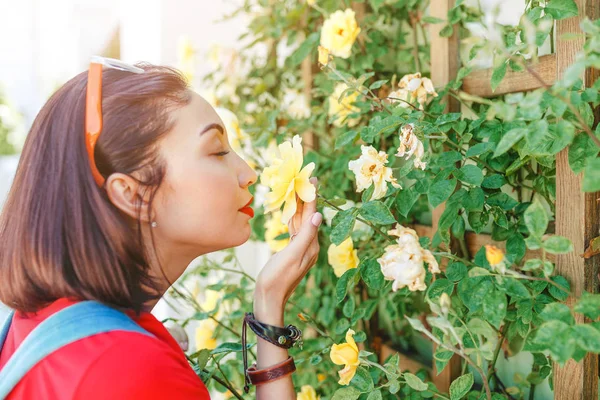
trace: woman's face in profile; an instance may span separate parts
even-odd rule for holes
[[[172,112],[175,123],[174,128],[159,143],[159,152],[166,164],[166,172],[163,183],[157,192],[153,208],[157,227],[154,231],[157,245],[171,245],[173,250],[193,257],[210,252],[239,245],[248,240],[251,231],[249,223],[251,216],[239,210],[249,203],[252,197],[248,187],[256,182],[257,174],[230,147],[226,130],[222,121],[209,103],[196,93],[192,93],[192,99],[189,104]]]

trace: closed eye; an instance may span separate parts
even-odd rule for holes
[[[217,153],[214,155],[220,156],[224,156],[228,154],[229,154],[230,151],[224,151]]]

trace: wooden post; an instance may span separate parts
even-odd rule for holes
[[[440,30],[443,28],[443,24],[430,24],[430,36],[431,80],[436,87],[441,87],[445,85],[456,77],[459,64],[458,42],[457,27],[450,38],[444,38],[439,35]],[[458,356],[454,356],[443,371],[438,375],[434,362],[433,370],[434,372],[433,381],[439,391],[448,392],[451,382],[461,374],[461,360]],[[455,0],[431,0],[430,9],[431,16],[446,20],[448,11],[453,7]],[[432,221],[432,235],[437,231],[439,220],[444,209],[444,205],[441,205],[433,210]],[[449,112],[456,112],[460,111],[460,104],[453,98],[448,97],[446,100],[448,105],[446,111]]]
[[[556,271],[570,280],[572,293],[578,298],[583,291],[597,292],[600,261],[598,256],[585,259],[581,256],[591,239],[598,234],[600,226],[600,206],[597,202],[600,193],[583,193],[581,175],[575,175],[569,167],[568,158],[568,149],[564,149],[556,157],[556,234],[568,237],[574,243],[574,253],[557,256]],[[562,369],[558,365],[554,365],[554,390],[556,399],[598,399],[598,355],[589,353],[580,363],[570,361]],[[583,36],[573,40],[561,40],[561,36],[567,33],[580,33],[579,22],[586,16],[592,19],[599,18],[599,0],[576,0],[580,16],[567,19],[556,22],[556,42],[557,78],[560,79],[565,70],[575,61],[575,54],[582,49],[584,41]],[[585,86],[591,86],[599,72],[588,70],[583,77]],[[576,322],[583,322],[583,315],[577,315]],[[567,302],[571,306],[576,299],[570,297]]]

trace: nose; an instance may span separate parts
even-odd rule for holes
[[[240,186],[246,188],[256,183],[258,177],[256,171],[248,165],[246,161],[242,159],[242,170],[239,176]]]

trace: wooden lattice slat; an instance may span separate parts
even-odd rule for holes
[[[556,233],[572,240],[575,249],[573,253],[557,256],[556,272],[567,277],[571,284],[571,291],[578,298],[583,291],[598,292],[598,273],[600,266],[600,257],[585,259],[581,257],[590,240],[597,235],[600,228],[600,204],[596,203],[600,193],[582,193],[581,175],[577,176],[571,170],[568,160],[568,148],[558,154],[556,160]],[[554,390],[556,399],[598,399],[598,355],[588,354],[581,363],[570,361],[562,368],[555,364],[554,372]],[[568,33],[580,33],[580,16],[556,22],[556,35],[557,77],[560,78],[564,72],[575,60],[576,53],[583,47],[584,37],[568,40],[561,40],[561,36]],[[576,0],[581,15],[594,19],[599,18],[599,0]],[[590,86],[598,77],[598,71],[588,70],[583,77],[585,86]],[[583,316],[579,315],[576,318],[577,322],[583,322]],[[573,305],[575,298],[568,298],[568,304]]]
[[[493,92],[490,83],[493,69],[476,70],[464,78],[462,88],[465,92],[482,97],[491,97],[516,92],[520,92],[534,90],[542,87],[542,84],[527,71],[519,72],[508,71],[500,84]],[[554,83],[556,76],[556,54],[553,54],[540,57],[537,63],[531,64],[531,68],[548,84]]]

